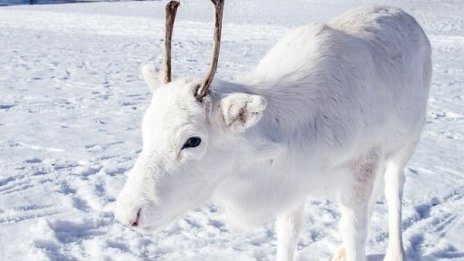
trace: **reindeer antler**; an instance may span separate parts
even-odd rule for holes
[[[197,100],[201,100],[205,96],[207,91],[211,84],[216,72],[218,62],[220,47],[221,38],[222,20],[224,4],[224,0],[211,0],[215,6],[215,28],[214,35],[213,52],[211,64],[210,69],[205,78],[197,90],[195,96]]]
[[[180,3],[176,1],[170,1],[166,6],[166,15],[165,28],[165,39],[164,62],[164,82],[168,84],[171,80],[171,42],[173,30],[174,23],[176,15],[177,9]]]

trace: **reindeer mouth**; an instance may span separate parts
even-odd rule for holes
[[[135,230],[143,233],[144,232],[151,232],[159,230],[160,228],[164,223],[152,219],[147,217],[147,213],[140,208],[137,212],[136,216],[129,222],[130,227]]]
[[[139,222],[141,214],[141,207],[137,212],[136,216],[131,222],[130,220],[130,225],[133,227],[139,227]]]

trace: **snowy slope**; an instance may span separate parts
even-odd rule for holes
[[[0,260],[272,260],[275,253],[275,235],[271,225],[246,232],[235,231],[226,225],[221,209],[209,205],[192,211],[159,233],[142,235],[113,221],[112,211],[115,199],[125,180],[125,173],[129,170],[141,148],[139,122],[151,96],[140,76],[140,66],[149,61],[161,66],[164,2],[155,1],[6,7],[0,7]],[[412,260],[464,260],[464,108],[464,3],[460,0],[423,0],[407,1],[389,1],[413,14],[424,27],[433,45],[434,76],[426,127],[419,147],[407,170],[403,225],[408,258]],[[283,33],[297,25],[313,21],[325,21],[350,8],[367,2],[351,0],[253,0],[229,0],[226,4],[223,42],[218,77],[229,79],[251,68]],[[206,70],[211,48],[212,10],[209,1],[182,1],[174,34],[173,65],[175,74],[203,74]],[[338,213],[334,204],[325,200],[308,201],[306,223],[299,245],[299,260],[327,260],[341,241],[337,231]],[[373,219],[368,247],[369,260],[382,260],[387,240],[384,199],[379,199]]]

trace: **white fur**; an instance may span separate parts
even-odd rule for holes
[[[151,90],[154,91],[162,84],[161,76],[155,66],[150,64],[149,64],[142,66],[142,74],[144,78],[145,81]]]
[[[340,227],[344,244],[334,259],[352,261],[365,260],[365,243],[369,218],[378,187],[384,177],[389,211],[389,227],[390,239],[385,260],[404,260],[401,233],[401,202],[403,182],[403,169],[413,152],[423,126],[431,76],[431,53],[428,39],[413,18],[398,8],[382,6],[355,9],[325,24],[313,24],[299,27],[280,40],[254,70],[234,83],[215,80],[203,102],[198,102],[193,95],[200,79],[178,79],[165,85],[159,81],[160,77],[153,67],[144,70],[144,76],[153,91],[153,98],[143,120],[143,149],[118,200],[116,216],[122,223],[129,224],[135,220],[140,209],[137,228],[154,230],[189,210],[211,199],[224,207],[232,220],[242,225],[255,225],[277,217],[278,260],[292,260],[302,222],[303,205],[307,196],[335,195],[339,198],[341,215]],[[189,137],[199,137],[203,140],[199,147],[181,149]]]

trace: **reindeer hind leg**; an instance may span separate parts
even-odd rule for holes
[[[385,182],[385,192],[388,208],[388,224],[389,238],[388,247],[386,252],[385,261],[401,261],[406,260],[403,247],[401,222],[402,220],[402,200],[404,181],[404,168],[411,157],[417,144],[416,142],[404,147],[389,156],[386,161]]]
[[[365,260],[365,244],[368,228],[368,222],[371,210],[372,194],[374,185],[379,168],[379,154],[375,151],[370,151],[350,163],[348,168],[351,176],[350,181],[345,187],[341,189],[339,197],[339,203],[341,215],[340,228],[343,239],[343,247],[339,248],[332,260],[339,260],[356,261]]]

